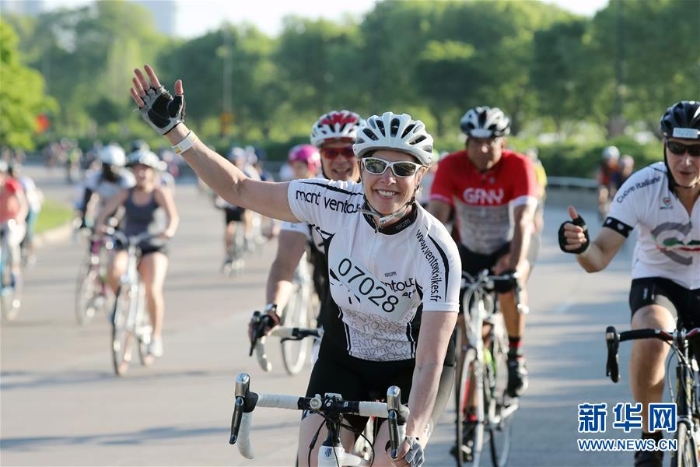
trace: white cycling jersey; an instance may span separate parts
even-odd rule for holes
[[[461,263],[456,245],[443,225],[418,205],[405,220],[385,229],[377,229],[371,217],[361,212],[364,201],[362,185],[358,183],[310,179],[291,181],[287,197],[291,208],[298,219],[309,223],[325,241],[331,294],[338,311],[327,313],[329,322],[324,322],[324,336],[321,352],[328,346],[343,354],[369,361],[391,361],[415,359],[418,332],[422,312],[457,312],[459,308],[459,295],[461,275]]]
[[[117,177],[115,181],[111,181],[104,179],[102,170],[98,170],[91,173],[86,177],[84,184],[86,189],[90,189],[93,193],[97,193],[100,198],[100,206],[104,206],[105,202],[117,194],[123,189],[130,188],[135,186],[135,179],[132,173],[125,169],[119,169],[117,173]]]
[[[633,228],[639,227],[638,239],[633,258],[632,278],[661,277],[671,280],[691,290],[700,288],[700,201],[695,201],[691,216],[673,192],[669,188],[666,168],[663,162],[657,162],[636,172],[621,186],[614,199],[604,226],[617,231],[627,237]]]

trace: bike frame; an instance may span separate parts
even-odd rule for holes
[[[463,348],[458,350],[458,358],[463,359],[459,368],[460,379],[457,383],[461,392],[457,394],[458,402],[457,424],[461,423],[461,413],[465,408],[460,404],[469,397],[469,388],[464,386],[467,381],[474,390],[476,424],[471,463],[476,466],[480,464],[484,441],[484,430],[488,429],[493,437],[493,430],[497,429],[504,420],[518,409],[517,398],[511,398],[507,407],[496,407],[493,394],[489,395],[490,402],[487,413],[485,406],[485,370],[483,326],[487,323],[490,327],[487,338],[494,349],[505,330],[501,315],[497,313],[496,302],[497,298],[493,290],[493,281],[513,279],[509,276],[491,275],[488,269],[484,269],[475,278],[465,272],[462,278],[462,303],[464,307],[462,337],[466,338]],[[519,286],[515,286],[515,299],[519,313],[528,313],[529,309],[521,304]],[[457,439],[458,465],[461,465],[461,440]],[[489,390],[494,391],[496,381],[489,381]],[[495,448],[492,441],[492,458],[496,458]],[[470,372],[469,361],[473,376],[465,375],[464,372]],[[491,358],[495,362],[499,355],[492,354]],[[464,400],[458,397],[464,391]],[[458,435],[463,434],[458,426]]]

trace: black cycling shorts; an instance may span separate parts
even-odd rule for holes
[[[385,400],[387,389],[394,384],[401,389],[402,404],[407,404],[409,398],[415,364],[415,360],[407,360],[391,362],[374,362],[347,356],[336,358],[322,352],[314,365],[306,393],[307,398],[319,394],[332,393],[341,394],[344,400],[359,401]],[[434,429],[444,410],[454,385],[455,362],[454,355],[454,339],[451,338],[440,379],[438,392],[430,419],[430,428]],[[347,415],[344,420],[351,425],[356,433],[362,433],[367,422],[367,417]],[[377,422],[377,427],[384,421],[380,418]],[[302,419],[308,414],[304,413]]]
[[[658,277],[633,279],[631,285],[629,296],[629,303],[632,317],[642,307],[655,304],[667,309],[687,328],[700,327],[700,289],[687,289],[669,279]]]
[[[245,208],[237,207],[235,208],[224,208],[225,216],[225,221],[226,225],[227,225],[233,222],[241,222],[244,211],[245,213]]]

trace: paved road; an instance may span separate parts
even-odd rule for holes
[[[271,352],[275,369],[266,375],[247,354],[246,325],[252,310],[263,304],[263,285],[276,247],[273,242],[260,254],[249,259],[245,275],[232,279],[220,275],[222,217],[190,184],[178,187],[177,200],[183,224],[171,246],[171,267],[166,286],[165,356],[149,368],[135,367],[122,379],[112,375],[109,348],[109,327],[105,316],[82,328],[76,324],[72,310],[75,277],[83,246],[68,239],[40,248],[38,265],[27,271],[24,305],[17,322],[1,324],[0,437],[0,465],[229,465],[290,466],[295,453],[297,412],[256,411],[253,440],[258,456],[249,462],[227,443],[236,373],[249,372],[254,390],[302,395],[309,369],[293,379],[284,374],[276,351]],[[549,206],[546,213],[547,230],[540,258],[531,280],[532,312],[525,344],[531,372],[531,386],[517,415],[510,466],[616,465],[631,464],[631,453],[580,454],[577,449],[577,404],[584,402],[617,402],[630,400],[627,383],[615,385],[604,378],[604,329],[609,323],[624,328],[628,322],[627,295],[630,247],[603,274],[587,275],[576,267],[573,258],[559,253],[555,243],[554,231],[566,212],[561,207]],[[447,452],[452,443],[454,414],[450,408],[444,416],[428,449],[428,466],[454,466]],[[35,170],[38,182],[56,199],[70,199],[72,193],[57,179]],[[626,382],[627,349],[621,349],[622,375]],[[584,210],[584,215],[593,220],[595,214]],[[609,437],[625,437],[617,431]]]

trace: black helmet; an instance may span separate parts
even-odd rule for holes
[[[491,108],[487,106],[482,106],[468,110],[462,118],[460,122],[460,126],[463,132],[469,137],[482,138],[494,138],[508,135],[510,132],[510,120],[498,107]]]
[[[696,101],[680,101],[667,109],[660,121],[660,131],[663,136],[684,139],[700,139],[700,102]]]

